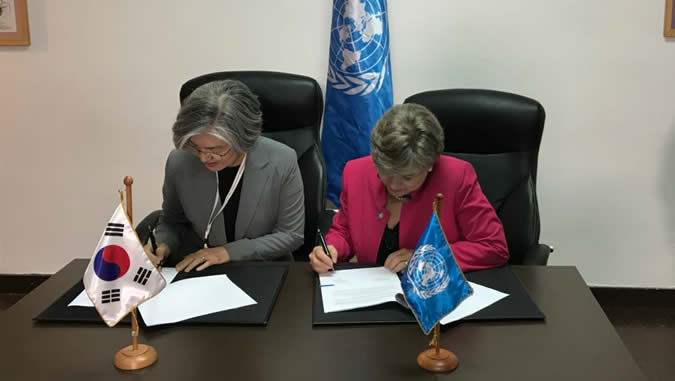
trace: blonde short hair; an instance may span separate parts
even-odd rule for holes
[[[426,107],[415,104],[401,104],[395,106],[386,112],[377,123],[371,134],[371,153],[373,161],[378,170],[385,173],[398,173],[404,170],[420,171],[431,167],[439,158],[444,148],[444,132],[437,118]]]

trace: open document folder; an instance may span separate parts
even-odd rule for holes
[[[224,274],[199,277],[185,279],[172,283],[177,274],[175,268],[162,268],[162,274],[168,285],[156,296],[142,304],[138,308],[146,326],[150,326],[173,323],[208,314],[237,308],[257,303]],[[85,292],[81,292],[68,306],[94,307]]]
[[[337,312],[372,306],[389,302],[398,302],[407,307],[403,298],[403,293],[398,275],[383,267],[372,267],[366,268],[339,270],[319,275],[324,313]],[[474,290],[474,294],[467,298],[453,311],[440,320],[442,324],[447,324],[461,319],[477,312],[508,296],[507,294],[469,281]]]

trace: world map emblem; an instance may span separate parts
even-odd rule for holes
[[[447,269],[445,259],[441,253],[432,245],[423,245],[415,250],[410,261],[406,271],[406,275],[413,287],[414,292],[422,299],[428,299],[443,291],[448,287],[450,279]]]
[[[117,245],[109,245],[100,249],[95,256],[93,268],[96,275],[101,279],[105,281],[112,281],[120,278],[126,274],[130,266],[130,259],[128,254],[125,249]]]
[[[386,22],[386,9],[381,6],[379,2],[368,0],[347,0],[341,3],[336,2],[336,8],[333,16],[331,34],[331,49],[329,57],[328,81],[332,87],[343,92],[348,95],[367,95],[381,88],[386,76],[387,64],[389,49],[388,32]]]

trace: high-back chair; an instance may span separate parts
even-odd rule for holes
[[[320,213],[324,210],[326,195],[326,171],[319,141],[319,132],[323,109],[323,96],[320,86],[314,79],[304,76],[286,73],[262,71],[230,71],[206,74],[189,80],[182,85],[179,95],[181,103],[198,87],[209,82],[230,79],[238,80],[247,85],[260,101],[263,115],[262,135],[288,145],[296,151],[304,188],[305,210],[305,223],[304,244],[294,252],[294,257],[299,260],[307,260],[307,256],[315,245],[317,226]],[[149,221],[142,221],[137,228],[140,237],[143,241],[147,225],[153,223],[152,217]],[[159,217],[158,210],[154,215],[154,222]]]
[[[535,100],[515,94],[490,90],[470,89],[448,89],[422,92],[408,97],[404,102],[423,105],[436,115],[445,132],[445,153],[470,162],[475,169],[481,188],[503,223],[512,264],[534,264],[545,265],[552,250],[550,246],[539,243],[540,223],[536,187],[538,154],[545,120],[545,111],[541,104]]]

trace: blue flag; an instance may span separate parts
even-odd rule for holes
[[[426,335],[445,316],[454,310],[464,299],[473,294],[473,290],[466,280],[461,270],[457,264],[444,234],[436,213],[434,213],[424,231],[408,264],[401,279],[401,285],[407,302],[424,332]]]
[[[334,0],[330,40],[329,63],[327,79],[325,108],[322,138],[322,148],[327,168],[328,198],[339,207],[339,197],[341,190],[341,176],[346,161],[370,155],[370,134],[378,119],[393,105],[391,70],[389,55],[389,39],[386,0]]]

